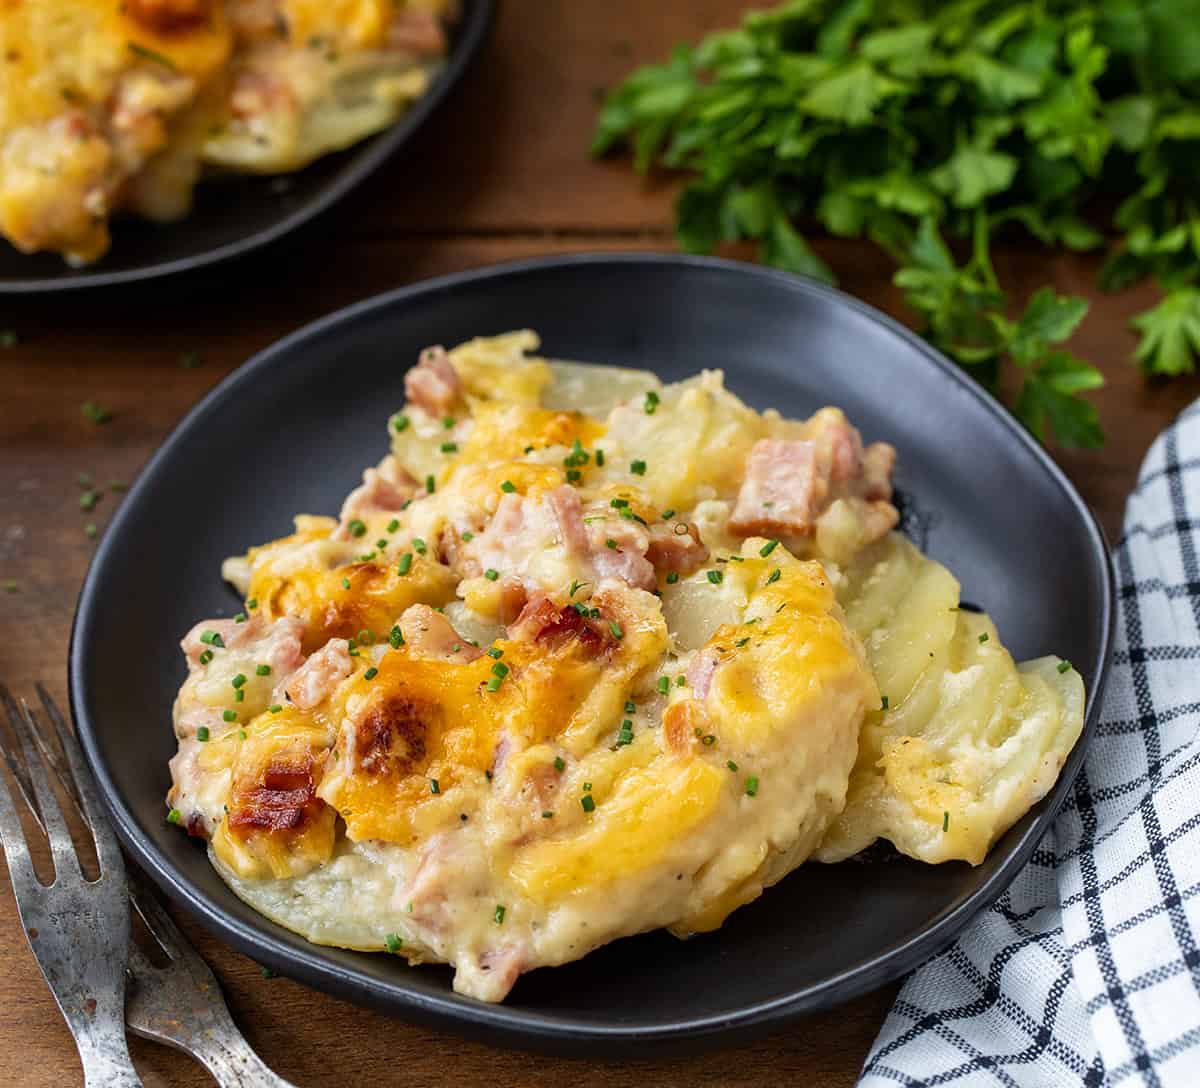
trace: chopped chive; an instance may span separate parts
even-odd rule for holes
[[[398,625],[394,625],[391,629],[388,638],[389,643],[393,649],[397,649],[404,644],[404,638],[401,629]]]
[[[702,744],[709,747],[715,745],[717,738],[712,734],[708,734],[701,737]]]
[[[646,394],[644,402],[644,410],[645,414],[650,415],[654,414],[660,402],[660,397],[656,392],[651,391]]]
[[[470,531],[466,531],[461,534],[461,538],[464,543],[469,542],[473,539],[475,534]]]
[[[112,420],[112,414],[109,410],[90,402],[84,402],[81,406],[81,412],[91,422],[97,424],[104,424]]]
[[[206,726],[199,726],[196,731],[196,737],[198,741],[207,742],[210,738],[210,729]],[[226,720],[230,720],[228,715],[234,712],[229,711],[225,711]],[[233,717],[237,717],[235,713]]]
[[[748,644],[750,640],[748,636],[740,639],[735,642],[735,648],[742,648]]]
[[[543,819],[551,819],[554,815],[554,811],[543,811],[541,815]]]
[[[1063,674],[1071,669],[1071,664],[1067,661],[1063,661],[1058,664],[1057,668],[1058,674]]]
[[[977,641],[981,644],[985,643],[989,640],[989,636],[987,632],[985,632],[980,634]]]
[[[273,714],[277,714],[281,712],[282,708],[282,704],[273,704],[268,707],[268,711]]]
[[[886,694],[881,696],[881,710],[889,710],[889,698]]]
[[[178,72],[178,67],[170,58],[159,52],[133,41],[127,41],[129,51],[141,59],[152,61],[174,72]]]
[[[504,651],[497,647],[492,647],[487,652],[488,656],[492,657],[493,659],[498,660],[503,656]]]
[[[355,518],[349,522],[347,527],[352,536],[356,537],[361,537],[367,532],[367,526],[361,519]]]
[[[385,938],[387,950],[391,953],[398,953],[401,949],[403,942],[401,937],[394,933],[388,933]]]
[[[219,648],[224,648],[224,643],[221,635],[215,631],[207,630],[200,637],[200,642]]]
[[[500,490],[506,494],[515,492],[517,487],[509,480],[505,479],[500,486]]]
[[[436,488],[434,476],[431,474],[426,476],[425,483],[426,493],[431,494],[435,492]]]
[[[502,678],[498,676],[492,676],[487,680],[486,689],[490,692],[496,692],[499,690],[502,683]]]
[[[199,656],[199,664],[206,665],[212,660],[214,655],[211,650],[204,650]]]
[[[598,467],[603,467],[605,462],[605,455],[603,450],[598,447],[595,451],[595,462]]]
[[[573,597],[578,590],[590,584],[591,583],[573,580],[569,591],[569,596]]]
[[[615,539],[609,538],[605,541],[606,547],[613,550],[619,550],[619,547]]]
[[[98,534],[98,529],[95,523],[90,522],[85,525],[84,530],[86,536],[90,539],[94,539]]]
[[[781,569],[776,567],[768,578],[766,584],[769,585],[779,580],[781,576]]]
[[[566,473],[566,479],[568,483],[579,483],[582,479],[582,472],[576,469],[569,469]]]
[[[385,551],[389,545],[390,542],[385,538],[381,538],[376,541],[376,548],[380,551]]]
[[[410,571],[413,560],[413,556],[411,552],[404,552],[399,559],[397,569],[398,574],[402,576],[407,575]]]
[[[386,532],[393,533],[397,531],[400,525],[399,519],[394,518],[389,521]]]
[[[260,972],[263,979],[267,980],[271,980],[278,977],[276,972],[268,966],[262,966]]]
[[[440,786],[439,781],[435,778],[430,778],[430,790],[432,794],[440,794]]]
[[[234,699],[235,697],[235,702],[243,702],[245,697],[245,689],[240,688],[235,691]]]
[[[591,792],[592,788],[592,782],[585,781],[582,787],[584,792]]]
[[[942,828],[944,834],[948,831],[949,823],[949,812],[944,810],[943,815],[943,823]]]
[[[758,794],[759,780],[757,776],[749,776],[745,782],[745,792],[747,796],[753,797]]]
[[[500,661],[496,661],[491,668],[491,671],[493,675],[502,679],[506,677],[510,671],[509,667]]]
[[[247,681],[246,675],[239,673],[230,682],[235,689],[240,689]]]
[[[620,640],[624,638],[624,633],[619,623],[612,619],[609,623],[609,629],[615,639]]]
[[[379,671],[377,667],[372,666],[365,671],[364,675],[364,679],[368,680],[368,681],[373,679],[377,676]]]
[[[646,472],[647,466],[645,461],[639,459],[631,462],[629,468],[629,469],[632,474],[644,476]]]
[[[496,581],[500,576],[498,571],[493,568],[489,568],[484,573],[484,577],[490,581]]]
[[[238,612],[233,618],[235,623],[246,623],[248,618],[246,612]]]
[[[760,556],[765,557],[769,556],[775,549],[780,542],[776,539],[772,539],[763,545],[759,552]]]
[[[234,722],[237,718],[237,713],[233,710],[228,709],[223,712],[223,720],[227,722]]]
[[[246,608],[249,610],[253,610],[257,609],[259,603],[257,598],[252,598],[246,601]]]
[[[668,693],[670,686],[670,679],[665,675],[659,677],[657,684],[657,689],[659,693],[665,695]]]
[[[670,571],[666,576],[666,584],[676,584],[679,580],[679,573],[676,571]]]
[[[619,497],[615,497],[610,500],[610,506],[619,509],[629,507],[629,500]]]
[[[247,740],[248,735],[245,729],[240,729],[238,732],[239,739],[243,741]]]
[[[505,917],[506,909],[504,905],[497,904],[494,913],[494,922],[498,925],[502,924]]]
[[[719,570],[713,569],[706,572],[707,580],[714,585],[719,584],[723,581],[723,572]]]
[[[167,821],[174,824],[182,824],[182,814],[180,810],[176,808],[171,808],[167,815]]]
[[[415,552],[420,555],[425,555],[427,552],[427,546],[424,540],[419,537],[414,537],[412,540],[412,547]]]
[[[584,812],[589,813],[593,812],[595,808],[595,802],[593,798],[590,794],[584,794],[581,799],[581,805]]]
[[[676,512],[675,508],[671,508],[662,512],[661,517],[664,521],[668,520],[675,516]]]
[[[560,756],[556,756],[554,762],[555,769],[560,772],[564,770],[565,766],[565,762]]]
[[[94,509],[101,497],[100,493],[94,490],[89,490],[81,494],[79,504],[81,509],[89,512]]]
[[[454,453],[458,451],[458,446],[456,442],[442,442],[439,450],[443,453]]]
[[[726,763],[727,768],[732,772],[735,772],[739,769],[737,763],[732,760],[727,760]]]
[[[401,433],[409,427],[410,422],[407,416],[399,413],[392,418],[392,424],[393,428],[397,433]]]
[[[342,587],[348,591],[351,587],[351,583],[348,577],[343,577],[341,581]]]
[[[453,428],[456,424],[456,418],[449,416],[442,418],[442,424],[444,429],[449,430]]]

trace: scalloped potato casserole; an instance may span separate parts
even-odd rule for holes
[[[298,169],[323,154],[346,147],[392,123],[424,91],[446,50],[445,26],[453,16],[455,0],[0,0],[0,232],[21,251],[57,250],[75,265],[93,261],[109,249],[109,216],[121,210],[164,222],[185,216],[202,170],[273,174]]]
[[[346,498],[339,517],[299,515],[292,534],[226,561],[224,575],[246,599],[237,617],[200,622],[182,642],[189,670],[176,702],[169,819],[207,842],[212,863],[237,894],[268,917],[315,942],[453,964],[458,992],[501,1001],[524,971],[574,960],[610,940],[663,926],[680,936],[711,930],[806,860],[840,861],[882,838],[917,860],[980,862],[995,839],[1050,789],[1084,722],[1082,679],[1056,657],[1016,665],[986,615],[960,610],[956,579],[896,531],[891,446],[866,444],[840,410],[826,407],[804,422],[752,410],[725,389],[717,371],[665,386],[652,373],[541,360],[531,331],[426,350],[405,380],[408,405],[390,420],[391,451]]]

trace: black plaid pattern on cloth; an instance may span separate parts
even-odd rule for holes
[[[953,945],[908,977],[865,1064],[859,1086],[910,1085],[994,1086],[1123,1085],[1151,1088],[1200,1087],[1200,493],[1200,405],[1197,401],[1157,440],[1144,461],[1137,486],[1127,505],[1123,535],[1114,555],[1120,605],[1115,654],[1097,733],[1065,808],[1027,866],[997,904],[976,920]]]

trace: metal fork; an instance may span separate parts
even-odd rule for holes
[[[134,941],[128,941],[128,976],[133,984],[125,1005],[125,1019],[131,1031],[146,1038],[178,1048],[206,1067],[222,1088],[295,1088],[269,1069],[249,1045],[234,1023],[210,968],[184,937],[137,870],[130,870],[126,878],[128,897],[168,962],[164,967],[155,966]],[[44,688],[38,683],[37,692],[67,760],[67,767],[37,731],[37,717],[23,703],[21,708],[41,756],[55,772],[84,817],[99,847],[103,839],[111,844],[119,865],[121,858],[113,834],[97,804],[89,813],[87,797],[95,801],[94,787],[75,740],[60,711]],[[27,790],[15,761],[4,753],[22,794]],[[11,718],[18,708],[2,685],[0,691]],[[104,1081],[123,1086],[125,1082]]]
[[[24,760],[18,758],[0,732],[0,750],[30,811],[45,833],[54,867],[54,883],[43,886],[36,874],[13,795],[6,785],[0,792],[0,833],[21,920],[34,955],[75,1040],[83,1066],[85,1088],[140,1088],[142,1083],[133,1068],[124,1033],[125,962],[130,930],[130,916],[121,855],[113,834],[94,833],[103,816],[93,785],[86,777],[77,748],[64,747],[78,786],[78,799],[86,822],[92,827],[100,874],[93,883],[84,879],[65,818],[53,792],[46,767],[33,740],[36,728],[28,705],[18,707],[6,687],[0,693]]]

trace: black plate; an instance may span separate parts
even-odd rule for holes
[[[1069,788],[1095,720],[1112,631],[1112,589],[1105,540],[1084,503],[1049,457],[973,382],[898,324],[833,289],[751,265],[661,255],[595,255],[540,260],[444,278],[383,295],[318,321],[268,349],[231,376],[193,410],[149,463],[102,540],[79,603],[70,656],[72,703],[81,736],[124,843],[167,893],[240,949],[283,973],[410,1019],[444,1024],[483,1038],[598,1055],[745,1037],[876,987],[917,965],[996,899],[1032,852]],[[526,326],[539,330],[550,356],[643,367],[675,380],[705,367],[724,367],[730,387],[756,407],[802,416],[827,403],[840,404],[868,437],[897,445],[910,525],[963,582],[964,597],[988,609],[1019,659],[1056,651],[1077,664],[1089,688],[1087,732],[1071,756],[1055,790],[1000,841],[983,865],[928,866],[906,860],[804,866],[712,934],[682,943],[660,932],[611,944],[577,963],[524,976],[504,1006],[489,1006],[451,993],[449,970],[311,945],[260,917],[226,890],[200,848],[163,819],[168,759],[175,750],[169,708],[186,669],[176,642],[195,621],[240,607],[218,576],[221,558],[288,531],[293,512],[331,512],[386,447],[386,418],[402,401],[404,371],[422,347]]]
[[[372,173],[409,140],[456,84],[484,41],[494,13],[495,0],[463,0],[461,18],[452,35],[450,52],[442,69],[426,93],[388,129],[343,151],[327,155],[297,173],[271,177],[244,176],[203,182],[196,187],[194,208],[184,220],[162,226],[124,216],[114,219],[112,248],[98,263],[74,270],[56,253],[22,254],[0,237],[0,295],[70,290],[142,281],[209,266],[253,251],[287,234],[324,211]]]

